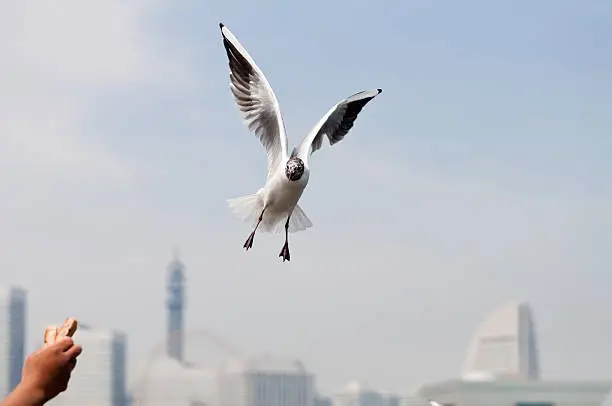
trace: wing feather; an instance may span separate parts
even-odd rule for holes
[[[284,124],[277,99],[271,87],[264,74],[230,30],[221,23],[220,26],[223,39],[223,44],[229,61],[230,75],[230,86],[234,99],[243,115],[248,127],[259,139],[266,150],[268,161],[268,179],[283,160],[287,158],[287,141]]]
[[[382,89],[376,89],[357,93],[341,101],[332,107],[313,128],[309,134],[305,137],[300,145],[293,151],[292,155],[296,155],[306,162],[309,156],[322,147],[323,139],[326,136],[331,146],[343,140],[353,126],[359,114],[368,102],[382,92]]]

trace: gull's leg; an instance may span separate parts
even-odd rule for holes
[[[255,233],[258,227],[262,220],[264,212],[265,212],[265,208],[264,208],[261,213],[258,219],[258,221],[254,229],[247,239],[243,246],[247,251],[252,247]]]
[[[288,241],[288,235],[289,221],[291,217],[290,213],[285,224],[285,242],[283,247],[279,256],[283,258],[283,262],[288,261],[290,261],[290,255]]]

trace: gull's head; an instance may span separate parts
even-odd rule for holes
[[[294,156],[289,159],[286,165],[285,172],[287,178],[291,181],[297,181],[301,178],[304,173],[305,166],[303,161],[299,158]]]

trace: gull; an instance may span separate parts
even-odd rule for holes
[[[342,141],[353,125],[358,115],[366,104],[383,91],[380,89],[363,91],[350,96],[334,105],[321,119],[304,138],[301,143],[288,154],[286,133],[278,101],[268,81],[262,71],[238,40],[224,24],[220,23],[223,44],[229,61],[231,91],[248,127],[259,139],[266,151],[268,160],[268,169],[265,185],[253,194],[226,200],[230,209],[241,221],[251,223],[254,228],[242,247],[248,251],[252,246],[256,231],[271,233],[281,233],[284,228],[285,242],[279,255],[284,261],[290,261],[288,234],[305,230],[312,227],[312,223],[298,203],[308,183],[310,173],[309,156],[322,147],[324,137],[328,139],[330,146]]]

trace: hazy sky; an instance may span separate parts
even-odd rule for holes
[[[119,328],[129,333],[130,369],[134,371],[163,335],[165,268],[178,244],[189,274],[187,322],[191,330],[210,329],[248,352],[299,357],[317,376],[322,391],[331,392],[353,378],[381,389],[407,392],[423,381],[457,377],[471,333],[491,309],[507,299],[527,299],[534,307],[545,378],[612,378],[612,250],[612,5],[608,0],[416,1],[220,1],[22,0],[0,4],[0,283],[21,285],[29,289],[29,341],[33,347],[47,322],[61,322],[68,314],[95,326]],[[280,101],[291,144],[297,143],[335,102],[360,90],[381,87],[384,93],[366,106],[346,140],[332,149],[327,144],[313,156],[311,182],[300,203],[315,227],[291,236],[292,262],[283,264],[277,256],[284,240],[280,235],[257,235],[252,252],[241,248],[251,228],[233,218],[224,200],[256,191],[265,179],[266,156],[257,139],[248,133],[230,93],[227,62],[217,25],[221,20],[237,35],[267,75]]]

